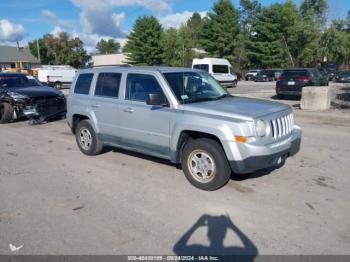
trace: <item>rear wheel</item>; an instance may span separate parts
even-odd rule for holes
[[[220,144],[212,139],[204,138],[193,140],[191,140],[186,144],[182,154],[182,158],[181,161],[184,174],[191,184],[200,189],[208,191],[214,191],[224,186],[229,181],[231,174],[231,170],[225,154]]]
[[[5,103],[0,103],[0,124],[8,123],[13,119],[14,109],[12,105],[8,103],[4,102]]]
[[[94,130],[89,120],[84,120],[80,122],[79,122],[77,126],[75,131],[76,141],[78,146],[82,153],[91,156],[97,155],[101,153],[103,149],[103,143],[101,143],[98,139]]]

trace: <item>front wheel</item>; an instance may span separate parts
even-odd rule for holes
[[[182,154],[182,158],[181,161],[184,174],[191,184],[200,189],[208,191],[214,191],[224,186],[229,181],[231,174],[231,170],[225,154],[220,144],[214,140],[205,138],[199,138],[201,139],[191,140],[186,144]]]
[[[14,109],[12,105],[6,102],[2,103],[0,101],[0,124],[2,124],[9,123],[13,118],[14,113]]]
[[[84,120],[80,122],[79,122],[77,126],[75,131],[76,141],[79,148],[81,152],[87,155],[92,156],[97,155],[101,153],[103,149],[103,145],[98,139],[94,130],[92,126],[88,120]]]

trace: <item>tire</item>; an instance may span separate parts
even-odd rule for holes
[[[13,119],[14,109],[12,105],[6,102],[2,102],[4,103],[0,103],[0,124],[3,124],[8,123]]]
[[[232,87],[232,88],[236,88],[237,86],[237,80],[235,80],[234,82],[233,80]]]
[[[60,90],[62,87],[62,83],[60,82],[55,82],[54,84],[54,88],[58,90]]]
[[[98,139],[94,130],[89,120],[84,120],[80,122],[79,122],[75,130],[76,141],[79,148],[82,153],[89,156],[93,156],[97,155],[101,153],[103,149],[103,143],[101,143]]]
[[[220,144],[212,139],[204,138],[198,138],[200,139],[190,140],[185,146],[182,153],[181,160],[182,168],[185,175],[189,182],[194,186],[202,190],[209,191],[214,191],[226,185],[230,178],[232,172],[224,152]],[[210,173],[207,179],[200,172],[205,170],[207,168],[206,174]],[[196,173],[197,167],[202,169]],[[208,168],[208,165],[212,165],[212,168]],[[199,163],[193,159],[198,159]]]

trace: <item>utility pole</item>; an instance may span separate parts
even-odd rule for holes
[[[41,63],[40,52],[39,42],[37,38],[36,42],[37,46],[37,54],[39,62],[40,63]]]
[[[185,67],[185,44],[183,44],[183,51],[182,49],[183,53],[183,57],[182,55],[183,61],[182,60],[183,63],[183,67]]]

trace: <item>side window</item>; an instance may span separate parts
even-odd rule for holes
[[[118,98],[120,84],[122,75],[117,73],[103,73],[99,74],[95,91],[95,96],[102,96],[107,97]]]
[[[127,80],[126,91],[126,100],[146,101],[148,97],[148,94],[153,93],[155,93],[164,94],[158,82],[155,77],[151,75],[139,74],[128,74]]]
[[[93,78],[93,74],[92,73],[89,73],[85,74],[80,74],[77,80],[74,91],[75,94],[81,94],[88,95],[90,90],[91,83]]]

